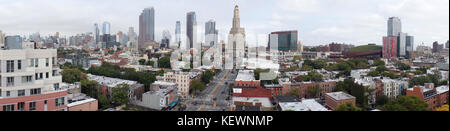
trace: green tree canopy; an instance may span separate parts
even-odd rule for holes
[[[65,69],[61,72],[62,76],[62,78],[63,82],[70,83],[81,82],[79,81],[83,80],[87,79],[86,73],[85,75],[83,72],[76,68],[71,68],[73,69]]]
[[[428,104],[423,100],[415,96],[400,96],[396,99],[393,99],[391,100],[386,104],[382,107],[382,110],[387,111],[429,111],[428,108]]]
[[[384,61],[379,59],[378,59],[374,61],[372,65],[373,66],[375,67],[380,66],[385,66],[386,65]]]
[[[162,58],[158,60],[158,66],[161,68],[171,68],[170,57],[166,56],[164,57],[162,57]]]
[[[397,62],[396,65],[396,67],[400,70],[404,71],[405,70],[409,70],[412,68],[410,66],[401,62]]]
[[[111,100],[113,101],[116,106],[125,105],[123,104],[128,104],[129,100],[128,94],[129,95],[130,86],[127,84],[120,84],[118,85],[112,89]]]
[[[302,81],[308,81],[319,82],[323,81],[323,76],[319,73],[315,71],[312,71],[308,73],[308,75],[302,77]]]
[[[190,91],[196,94],[197,94],[201,91],[205,90],[206,89],[206,85],[199,80],[193,80],[191,83],[190,87]]]
[[[336,110],[334,111],[362,111],[362,109],[357,107],[352,103],[347,103],[343,104],[340,104]]]

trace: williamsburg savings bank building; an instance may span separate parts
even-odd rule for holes
[[[60,85],[62,82],[62,76],[59,74],[60,70],[57,64],[57,49],[38,49],[35,44],[30,47],[26,47],[22,45],[22,41],[14,44],[23,46],[6,46],[0,49],[0,111],[67,111],[67,89],[61,89]]]

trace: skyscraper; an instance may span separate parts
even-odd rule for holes
[[[155,11],[153,7],[152,7],[142,10],[144,11],[140,14],[139,21],[139,45],[143,45],[146,42],[155,41]]]
[[[414,57],[414,37],[412,36],[406,36],[406,57],[410,59]]]
[[[401,57],[406,57],[406,38],[407,34],[402,32],[399,32],[398,37],[398,47],[397,51],[398,55],[396,56]]]
[[[181,42],[181,22],[179,21],[176,22],[175,37],[175,42],[178,44],[182,43]]]
[[[395,58],[397,57],[398,53],[397,54],[398,48],[397,50],[398,46],[398,37],[394,36],[389,36],[391,37],[383,37],[383,50],[382,57],[386,59]]]
[[[111,24],[108,22],[104,22],[103,25],[103,30],[102,31],[103,35],[110,35]]]
[[[94,36],[95,44],[99,44],[98,43],[100,39],[99,36],[100,38],[99,32],[100,34],[99,28],[97,23],[95,23],[94,26]]]
[[[5,36],[1,30],[0,31],[0,48],[4,47]]]
[[[390,17],[388,21],[388,37],[393,36],[399,36],[399,33],[402,32],[402,27],[401,20],[397,17]]]
[[[194,44],[196,44],[197,40],[196,36],[197,34],[197,28],[196,13],[194,12],[191,12],[187,13],[186,31],[187,39],[187,49],[194,48]]]
[[[298,33],[298,31],[294,30],[296,31],[287,31],[273,32],[270,34],[269,35],[269,41],[268,48],[272,50],[276,50],[280,51],[289,52],[287,51],[293,52],[297,51]]]
[[[205,23],[205,45],[203,46],[209,46],[211,47],[215,45],[216,43],[217,45],[218,39],[218,30],[216,30],[216,22],[213,20],[211,20]]]
[[[161,48],[165,47],[163,48],[169,48],[170,46],[170,42],[171,38],[170,31],[168,30],[164,30],[162,34],[161,47]]]
[[[242,65],[243,58],[245,57],[245,29],[240,27],[239,5],[236,5],[234,11],[233,22],[232,27],[228,36],[228,44],[226,45],[225,54],[225,68],[228,69],[241,69],[240,65]]]

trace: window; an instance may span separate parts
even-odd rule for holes
[[[18,111],[24,111],[25,103],[23,102],[21,102],[17,104],[18,106]]]
[[[49,58],[46,58],[46,67],[49,67]]]
[[[46,72],[46,78],[49,78],[49,72]]]
[[[3,105],[3,111],[14,111],[14,105]]]
[[[7,97],[11,96],[10,95],[10,91],[7,91],[6,94]]]
[[[14,86],[14,77],[7,77],[7,86]]]
[[[35,89],[31,89],[30,91],[30,95],[37,95],[41,94],[41,89],[39,88]]]
[[[47,100],[46,101],[45,99],[44,104],[47,104]]]
[[[36,102],[30,102],[29,105],[29,110],[32,111],[36,110]]]
[[[0,88],[0,98],[2,95],[2,90]]]
[[[54,86],[54,90],[59,90],[60,88],[59,87],[59,83],[55,83]]]
[[[22,79],[22,83],[28,83],[32,82],[32,76],[23,76]]]
[[[38,80],[38,73],[35,73],[35,80]]]
[[[22,61],[20,60],[18,60],[18,70],[21,70],[22,66]]]
[[[39,63],[39,59],[37,57],[35,60],[35,67],[38,67]]]
[[[25,96],[25,90],[18,90],[18,96]]]
[[[43,79],[43,73],[40,73],[39,77],[40,75],[39,79]]]
[[[34,59],[30,59],[30,62],[29,67],[34,67]]]
[[[57,71],[55,70],[52,71],[52,76],[57,76]]]
[[[64,104],[64,97],[59,98],[55,99],[55,102],[56,106],[63,106]]]
[[[12,60],[7,60],[7,73],[14,72],[14,61]]]
[[[52,65],[56,65],[55,58],[56,57],[52,57]]]

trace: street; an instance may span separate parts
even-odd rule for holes
[[[229,96],[228,85],[230,84],[234,84],[234,81],[237,75],[236,73],[233,74],[231,70],[224,70],[215,76],[214,78],[204,91],[202,91],[199,95],[189,99],[183,102],[186,106],[186,111],[224,111],[230,110],[231,98],[230,94]],[[230,96],[230,99],[226,99]],[[214,107],[214,104],[216,104],[216,107]]]

